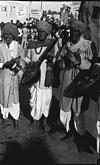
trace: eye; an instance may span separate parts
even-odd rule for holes
[[[100,19],[100,7],[96,6],[93,8],[92,18],[99,19]]]

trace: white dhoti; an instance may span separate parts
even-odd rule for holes
[[[20,112],[20,104],[19,103],[17,104],[12,103],[12,106],[9,108],[5,108],[1,105],[0,104],[1,110],[1,114],[3,115],[3,119],[7,119],[9,115],[9,114],[16,120],[20,119],[19,118]]]
[[[44,89],[39,88],[34,86],[32,86],[30,91],[31,93],[31,95],[30,104],[32,108],[31,113],[31,117],[32,115],[33,119],[38,120],[42,117],[42,113],[47,119],[48,116],[51,102],[52,94],[52,88]]]
[[[67,133],[70,129],[69,127],[69,123],[71,119],[71,111],[65,112],[61,109],[60,110],[60,119],[66,130]]]

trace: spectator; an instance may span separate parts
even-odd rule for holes
[[[17,74],[14,69],[16,69],[16,67],[14,68],[13,69],[14,65],[10,69],[8,68],[4,68],[2,71],[2,66],[3,66],[9,61],[13,58],[20,56],[23,58],[24,58],[23,50],[17,41],[18,33],[19,35],[18,31],[17,26],[9,22],[5,24],[3,28],[3,41],[4,42],[0,43],[0,68],[1,66],[0,73],[0,102],[1,114],[4,121],[6,122],[7,120],[12,118],[15,124],[17,120],[18,121],[20,113],[19,93],[18,89],[19,81],[19,75],[20,77],[22,73],[20,70]]]

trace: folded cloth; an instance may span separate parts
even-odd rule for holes
[[[10,33],[16,38],[19,34],[19,32],[17,26],[9,22],[8,22],[4,25],[3,32],[4,34],[9,33]]]
[[[37,28],[38,30],[41,29],[47,33],[48,34],[50,34],[52,30],[52,25],[50,24],[46,21],[38,21],[37,24]]]

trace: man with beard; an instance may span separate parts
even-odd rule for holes
[[[44,130],[48,129],[47,118],[48,117],[51,103],[52,95],[52,83],[48,84],[46,84],[46,78],[47,64],[48,59],[46,59],[41,63],[40,68],[40,77],[38,81],[32,85],[31,84],[30,91],[31,96],[30,101],[31,111],[31,115],[33,119],[32,122],[35,121],[37,122],[35,123],[39,123],[39,124],[43,130]],[[37,41],[35,41],[31,44],[29,43],[30,46],[28,46],[28,51],[26,59],[27,63],[31,61],[32,61],[36,62],[42,55],[42,54],[51,43],[51,37],[52,25],[50,24],[46,21],[38,21],[36,26],[38,34],[37,39]],[[56,53],[55,49],[52,49],[51,52],[47,52],[50,54],[51,53],[50,57],[51,57]],[[52,61],[50,61],[50,64],[48,68],[50,72],[51,68],[52,70],[51,64],[52,66]]]
[[[61,102],[60,111],[60,117],[61,121],[65,127],[66,129],[66,134],[62,139],[61,137],[61,141],[63,141],[71,137],[71,139],[76,131],[81,140],[80,145],[80,149],[78,150],[82,151],[87,150],[85,151],[91,152],[89,147],[87,145],[83,144],[82,143],[83,136],[85,135],[85,122],[84,111],[88,109],[89,105],[89,98],[86,96],[74,97],[70,98],[66,96],[68,96],[68,94],[65,89],[69,86],[69,84],[73,81],[80,70],[89,70],[94,59],[97,59],[94,57],[97,57],[97,53],[95,45],[91,40],[90,37],[90,33],[88,36],[86,25],[82,22],[77,20],[73,20],[71,23],[70,34],[70,40],[67,44],[66,61],[66,67],[63,81],[62,90]],[[71,61],[68,63],[69,59]],[[71,93],[71,91],[68,92]]]

